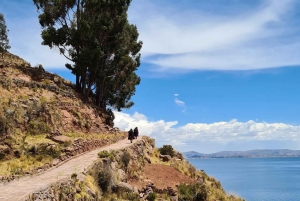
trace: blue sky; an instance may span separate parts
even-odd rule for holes
[[[299,14],[300,2],[296,0],[189,0],[165,1],[153,0],[133,0],[129,12],[129,21],[137,25],[143,45],[142,52],[142,64],[137,72],[142,80],[132,100],[136,103],[131,109],[116,113],[115,125],[124,130],[138,126],[142,135],[148,135],[156,139],[157,145],[170,144],[180,151],[194,150],[205,153],[227,150],[240,150],[268,148],[279,148],[300,149],[300,53],[300,18]],[[41,45],[40,29],[36,9],[31,0],[0,0],[0,12],[4,13],[8,27],[12,53],[19,55],[33,65],[40,63],[49,71],[57,73],[70,80],[75,80],[64,67],[65,60],[57,51]]]

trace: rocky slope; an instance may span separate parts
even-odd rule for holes
[[[70,179],[54,184],[48,188],[39,191],[34,193],[28,197],[27,201],[34,200],[125,200],[159,200],[163,201],[188,200],[195,200],[200,201],[208,200],[241,201],[242,199],[232,195],[226,195],[219,182],[202,171],[198,171],[184,159],[180,153],[176,152],[175,157],[166,156],[162,156],[159,151],[155,146],[154,139],[144,136],[142,140],[125,149],[99,152],[99,159],[89,168],[85,172],[78,174],[73,174]]]
[[[30,64],[17,56],[7,53],[4,58],[4,60],[0,60],[0,166],[0,180],[8,180],[28,174],[32,174],[48,168],[76,155],[113,142],[125,137],[124,133],[113,127],[112,121],[106,111],[101,111],[88,100],[83,101],[80,95],[74,89],[73,84],[57,75],[45,71],[41,64],[31,68]]]

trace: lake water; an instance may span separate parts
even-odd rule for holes
[[[214,177],[221,182],[222,185],[226,192],[238,195],[248,201],[300,201],[300,158],[296,158],[232,158],[226,159],[222,158],[218,159],[188,159],[196,168],[200,170],[202,169],[209,175]]]

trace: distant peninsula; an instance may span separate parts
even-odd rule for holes
[[[225,151],[208,154],[205,154],[194,151],[185,152],[183,153],[186,158],[261,158],[282,157],[300,157],[300,150],[279,149],[254,149],[256,150],[240,151]]]

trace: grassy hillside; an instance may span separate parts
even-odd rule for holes
[[[20,176],[33,173],[39,169],[47,169],[47,166],[52,166],[53,159],[58,159],[59,161],[66,160],[69,156],[66,151],[74,146],[74,139],[81,139],[84,141],[92,141],[93,146],[100,146],[101,142],[110,143],[124,137],[124,133],[107,125],[112,125],[111,121],[105,111],[101,111],[92,104],[90,100],[82,100],[81,96],[74,90],[73,84],[57,75],[45,71],[41,64],[33,67],[27,62],[15,55],[8,53],[4,56],[4,60],[0,60],[0,164],[0,177]]]

